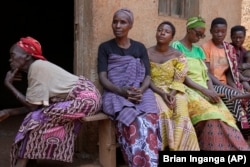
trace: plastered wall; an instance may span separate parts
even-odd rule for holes
[[[130,38],[140,41],[145,44],[146,48],[155,44],[155,34],[158,24],[165,20],[171,21],[176,26],[176,35],[174,39],[175,40],[181,39],[185,34],[185,26],[186,20],[184,19],[162,16],[158,16],[158,0],[83,0],[75,0],[75,66],[74,64],[76,74],[82,74],[91,79],[101,91],[102,89],[98,80],[97,69],[96,64],[97,52],[99,44],[114,37],[112,32],[111,25],[113,14],[115,11],[123,7],[130,8],[134,14],[134,24],[132,29],[129,34]],[[211,37],[209,31],[210,23],[212,19],[219,16],[227,19],[229,28],[236,24],[240,24],[241,20],[241,0],[200,0],[200,16],[204,17],[207,23],[207,27],[206,38],[200,41],[201,43]],[[81,133],[79,142],[78,143],[78,148],[86,147],[90,150],[96,149],[97,135],[96,124],[86,124],[83,129],[84,129],[85,133]],[[230,39],[228,34],[227,39],[228,41]]]
[[[246,37],[244,45],[247,49],[250,49],[250,0],[243,0],[242,3],[242,7],[241,20],[241,24],[246,27],[247,30]]]
[[[176,27],[176,35],[174,40],[183,38],[185,31],[185,27],[186,19],[175,18],[166,16],[158,16],[158,0],[110,0],[94,0],[92,1],[83,1],[84,5],[83,4],[84,9],[82,11],[81,16],[78,16],[80,20],[84,21],[83,27],[80,30],[82,35],[79,40],[79,44],[77,53],[79,57],[87,63],[78,65],[77,73],[83,73],[91,78],[91,80],[98,84],[96,70],[96,62],[97,50],[100,43],[109,39],[113,38],[111,26],[112,18],[115,11],[122,7],[128,7],[133,11],[135,19],[134,25],[129,35],[132,39],[138,40],[144,43],[147,48],[155,44],[155,31],[159,23],[165,20],[171,21]],[[207,23],[207,27],[206,38],[200,41],[200,43],[210,38],[209,28],[212,19],[216,17],[224,17],[228,22],[228,33],[231,26],[241,23],[241,0],[204,0],[200,0],[200,16],[204,17]],[[226,39],[230,41],[229,34]]]

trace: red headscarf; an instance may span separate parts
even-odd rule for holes
[[[29,54],[30,54],[36,59],[46,60],[46,59],[42,54],[42,49],[40,44],[37,40],[33,38],[28,36],[29,37],[21,38],[17,43],[17,45],[21,47],[23,49]]]

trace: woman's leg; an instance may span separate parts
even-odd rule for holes
[[[250,129],[246,129],[242,128],[241,123],[241,112],[243,112],[244,114],[245,111],[241,102],[241,100],[236,100],[232,102],[228,102],[229,99],[233,96],[238,94],[239,93],[235,91],[226,87],[222,86],[213,85],[217,93],[224,94],[224,98],[223,96],[222,99],[225,104],[233,115],[236,121],[236,123],[242,134],[247,141],[249,134],[250,136]],[[248,113],[248,124],[250,124],[250,118]],[[249,110],[250,104],[248,100],[248,108],[247,112]]]
[[[119,145],[120,144],[124,159],[126,162],[130,167],[135,166],[157,166],[158,162],[158,148],[159,150],[158,141],[159,143],[158,136],[158,115],[156,114],[145,114],[147,115],[142,115],[137,117],[134,122],[133,122],[128,126],[125,125],[120,122],[116,122],[116,133],[118,141]]]
[[[10,115],[8,111],[9,110],[4,109],[0,111],[0,122],[8,118]]]
[[[210,120],[202,121],[196,124],[195,127],[197,135],[199,139],[200,145],[201,150],[208,151],[249,151],[249,147],[247,143],[244,139],[242,135],[239,130],[232,127],[220,120],[216,119],[212,119]]]
[[[13,167],[26,167],[28,162],[28,159],[18,159],[16,165]]]
[[[24,114],[26,114],[30,111],[25,107],[19,107],[17,108],[11,108],[0,110],[0,122],[6,119],[11,116],[19,115]]]
[[[245,111],[244,110],[240,100],[236,100],[232,102],[228,102],[228,101],[231,97],[236,95],[239,93],[234,90],[229,88],[228,88],[224,86],[220,86],[214,85],[214,88],[217,93],[225,95],[221,98],[227,107],[233,115],[237,122],[240,122],[241,120],[241,112]]]

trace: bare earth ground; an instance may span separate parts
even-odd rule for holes
[[[0,167],[9,167],[10,165],[9,156],[10,148],[17,131],[24,117],[25,116],[14,116],[16,117],[11,117],[7,119],[2,122],[0,122]],[[102,167],[99,163],[97,152],[96,155],[84,153],[76,153],[74,157],[74,162],[72,163],[66,163],[55,161],[42,160],[38,161],[36,166],[33,167]],[[117,163],[118,163],[117,167],[127,167],[125,166],[123,161],[118,155]]]
[[[2,122],[0,122],[0,167],[9,167],[9,154],[11,145],[14,138],[19,127],[24,117],[25,116],[15,116],[17,117],[12,117]],[[85,153],[77,153],[74,158],[74,162],[72,163],[65,163],[56,161],[52,161],[42,160],[38,161],[36,166],[33,167],[101,167],[98,160],[98,155],[89,154]],[[121,158],[121,154],[118,149],[117,152],[117,167],[127,167],[124,163],[123,159]],[[249,137],[248,143],[250,144],[250,139]]]

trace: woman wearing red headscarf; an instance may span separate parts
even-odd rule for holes
[[[12,146],[11,155],[11,167],[26,167],[29,159],[48,159],[68,162],[72,162],[72,159],[74,151],[74,141],[81,125],[81,118],[94,114],[99,110],[101,103],[101,97],[99,92],[91,81],[82,76],[76,76],[66,71],[60,67],[46,60],[46,58],[42,55],[42,51],[40,43],[32,37],[22,38],[10,48],[10,58],[9,60],[11,69],[6,75],[5,82],[6,86],[25,107],[18,110],[12,109],[7,109],[0,111],[0,121],[7,118],[8,116],[28,111],[27,115],[22,123]],[[26,94],[25,96],[12,85],[19,70],[27,73],[28,86]]]

